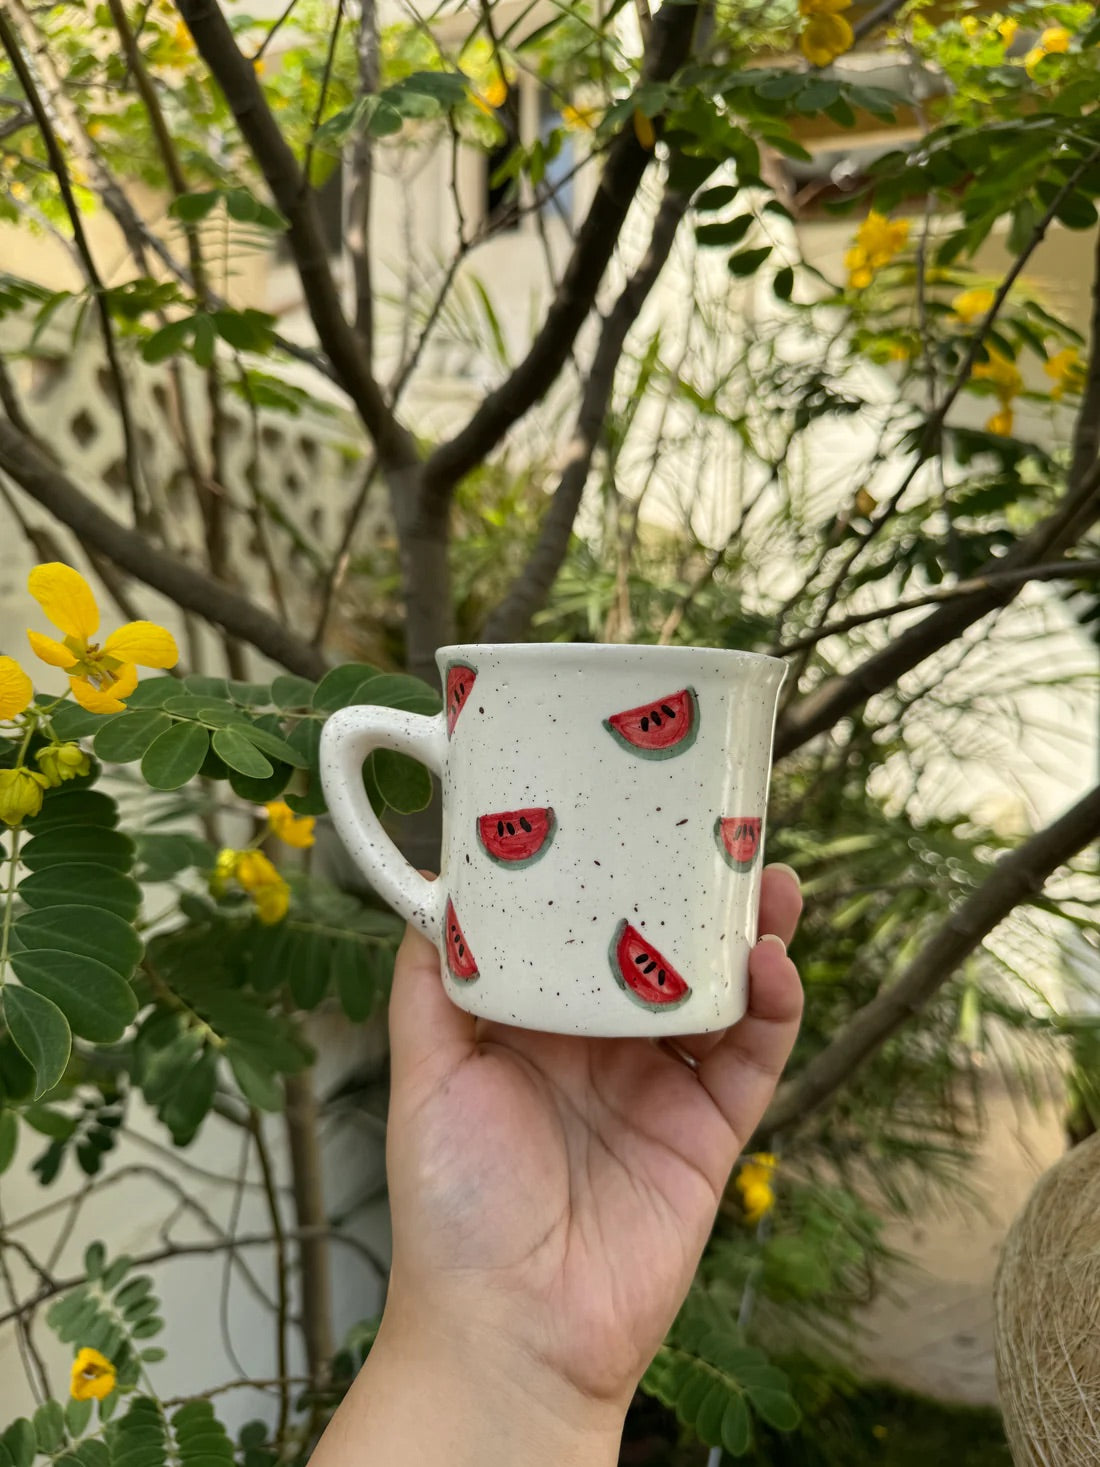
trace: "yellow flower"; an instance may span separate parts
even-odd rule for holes
[[[966,324],[970,324],[988,314],[995,300],[995,292],[990,288],[975,287],[963,291],[956,295],[952,301],[952,309],[955,317]]]
[[[849,288],[862,289],[870,284],[876,271],[889,263],[905,245],[909,231],[909,222],[906,218],[892,221],[873,209],[860,226],[854,244],[845,254],[844,262],[849,274]]]
[[[185,51],[192,49],[193,43],[190,31],[183,20],[179,19],[174,27],[171,38],[173,44],[178,50]]]
[[[985,426],[987,432],[1002,436],[1012,436],[1014,421],[1014,414],[1012,408],[1006,405],[990,417]]]
[[[801,52],[814,67],[826,67],[839,56],[850,50],[854,43],[854,32],[848,20],[843,15],[827,12],[812,13],[803,28],[799,40]]]
[[[1068,51],[1071,40],[1071,33],[1065,27],[1059,26],[1045,28],[1039,39],[1039,46],[1048,54],[1064,53]]]
[[[1058,400],[1066,393],[1076,395],[1082,393],[1085,383],[1085,368],[1079,352],[1076,348],[1066,348],[1050,357],[1044,364],[1044,371],[1052,379],[1053,385],[1050,392],[1051,399]]]
[[[254,72],[257,77],[263,77],[266,67],[266,62],[264,58],[260,57],[253,60],[252,64]]]
[[[973,39],[981,32],[981,21],[975,15],[964,15],[960,21],[960,26],[964,34],[969,38]]]
[[[70,1390],[72,1398],[79,1401],[94,1399],[101,1401],[115,1389],[117,1376],[115,1366],[97,1350],[89,1347],[80,1349],[72,1364]]]
[[[27,708],[33,698],[33,686],[31,680],[16,661],[9,656],[0,656],[0,721],[6,721],[15,718]]]
[[[799,9],[802,16],[809,17],[816,15],[835,14],[851,7],[852,0],[799,0]]]
[[[254,850],[241,851],[226,849],[219,853],[210,885],[215,895],[222,895],[228,881],[234,880],[251,896],[261,923],[272,925],[282,920],[289,908],[289,887],[270,860],[261,852]]]
[[[1016,362],[995,348],[989,348],[987,361],[975,364],[971,373],[975,380],[987,382],[991,384],[1003,407],[1007,407],[1012,400],[1022,389],[1022,378]],[[1001,431],[996,428],[989,431]]]
[[[769,1153],[759,1153],[745,1159],[734,1182],[740,1193],[746,1222],[754,1226],[773,1209],[776,1200],[772,1178],[778,1164],[776,1157]]]
[[[1019,29],[1019,22],[1013,17],[1007,17],[998,24],[997,29],[998,33],[1007,48],[1011,45]]]
[[[40,773],[21,768],[0,770],[0,820],[11,827],[17,826],[26,818],[35,816],[41,809],[44,789],[50,784],[45,776]]]
[[[1063,26],[1054,26],[1044,29],[1040,36],[1038,44],[1030,50],[1025,58],[1025,68],[1029,76],[1033,77],[1040,63],[1050,54],[1061,54],[1067,52],[1071,41],[1071,33]]]
[[[74,743],[70,743],[46,746],[37,751],[36,758],[43,774],[51,787],[56,787],[69,780],[86,775],[91,771],[91,758]]]
[[[565,105],[561,111],[562,125],[570,131],[591,130],[596,126],[599,115],[598,109],[594,107],[575,107],[571,105]]]
[[[110,634],[101,645],[91,641],[99,626],[99,612],[90,586],[78,572],[61,562],[38,565],[30,574],[28,588],[48,618],[64,635],[63,643],[30,629],[27,634],[33,652],[46,663],[67,670],[73,697],[83,707],[93,713],[114,713],[124,710],[124,701],[138,685],[137,666],[159,669],[171,668],[179,658],[173,635],[155,623],[140,621],[130,622]]]
[[[91,119],[86,126],[86,133],[89,138],[94,139],[103,134],[105,123],[99,119]]]
[[[296,848],[305,849],[313,846],[315,838],[314,834],[315,820],[313,816],[300,817],[282,800],[269,802],[266,806],[271,832],[285,843]]]
[[[651,119],[639,108],[635,108],[633,112],[633,128],[636,139],[643,149],[650,151],[654,148],[656,140],[656,133]]]

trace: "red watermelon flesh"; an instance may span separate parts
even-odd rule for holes
[[[697,695],[690,687],[657,698],[643,705],[615,714],[604,720],[604,726],[621,745],[640,757],[651,759],[665,759],[683,753],[693,745],[698,734],[699,714]]]
[[[469,983],[479,977],[478,969],[458,921],[452,901],[448,900],[445,916],[445,944],[447,967],[453,979]]]
[[[715,822],[714,831],[719,850],[732,868],[742,872],[751,869],[760,851],[762,818],[741,816],[729,817],[719,816]]]
[[[691,995],[690,986],[663,956],[628,921],[622,920],[616,929],[609,955],[612,971],[618,983],[633,1001],[648,1009],[655,1011],[678,1007]]]
[[[446,684],[447,731],[448,738],[452,738],[457,720],[470,695],[477,676],[476,670],[466,664],[454,663],[447,668]]]
[[[485,852],[495,863],[517,869],[529,866],[544,855],[552,843],[556,829],[556,817],[551,807],[535,807],[528,809],[487,814],[478,818],[478,839]]]

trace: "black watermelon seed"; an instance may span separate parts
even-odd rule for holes
[[[659,728],[661,725],[661,720],[659,715],[655,709],[650,715],[654,726]]]
[[[667,704],[662,704],[661,707],[666,716],[671,719],[675,717],[675,711]]]
[[[657,966],[656,961],[650,961],[648,965],[644,970],[647,975],[653,971]]]
[[[507,829],[510,836],[514,836],[516,832],[515,833],[515,828],[512,822],[507,822]]]
[[[640,724],[642,731],[647,731],[649,726],[649,720],[647,716],[643,716],[641,720]]]
[[[636,965],[643,965],[646,961],[646,954],[642,953],[637,955],[635,959]]]
[[[659,970],[657,981],[659,986],[663,986],[666,981],[666,972],[663,968]]]
[[[498,821],[498,836],[503,836],[504,832],[504,826],[502,821]]]
[[[525,817],[521,817],[520,824],[526,833],[531,833],[532,827],[530,823]]]

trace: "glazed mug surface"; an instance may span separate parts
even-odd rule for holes
[[[441,648],[437,654],[446,700],[443,713],[431,718],[372,705],[334,712],[322,730],[321,775],[327,802],[341,840],[375,890],[438,945],[446,989],[455,1004],[476,1015],[527,1028],[595,1036],[672,1036],[726,1028],[745,1012],[748,953],[755,939],[774,721],[785,665],[776,659],[736,651],[594,644],[483,644]],[[441,777],[443,820],[440,878],[430,883],[402,858],[369,804],[362,777],[363,760],[380,747],[411,755]]]

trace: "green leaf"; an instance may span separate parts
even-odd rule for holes
[[[92,1400],[80,1400],[70,1399],[65,1406],[65,1421],[68,1434],[73,1438],[81,1436],[89,1424],[93,1411],[94,1404]]]
[[[137,1012],[136,996],[131,986],[105,963],[68,951],[18,952],[11,957],[11,965],[26,989],[58,1008],[76,1034],[97,1043],[112,1043],[120,1039]]]
[[[32,872],[67,864],[95,863],[122,873],[128,872],[133,860],[134,846],[131,838],[119,832],[91,825],[57,827],[34,837],[21,852],[22,863]]]
[[[239,797],[253,804],[261,805],[277,799],[283,794],[293,772],[287,765],[279,763],[275,765],[272,775],[265,779],[255,778],[243,775],[236,771],[231,771],[229,775],[230,786]]]
[[[44,1455],[50,1455],[63,1445],[65,1440],[65,1427],[63,1410],[59,1402],[51,1399],[41,1404],[34,1413],[33,1424],[38,1451]]]
[[[186,1145],[195,1135],[209,1111],[215,1095],[217,1075],[217,1051],[208,1045],[175,1080],[169,1096],[160,1111],[160,1118],[170,1131],[176,1145]],[[159,1331],[147,1328],[151,1321],[132,1330],[133,1338],[146,1338]]]
[[[742,1395],[736,1393],[728,1397],[720,1426],[720,1441],[726,1452],[735,1457],[740,1457],[748,1450],[752,1435],[750,1414]]]
[[[214,733],[212,741],[213,750],[229,767],[247,776],[260,779],[269,778],[273,772],[273,765],[250,741],[234,728],[222,728]]]
[[[287,740],[276,734],[253,724],[242,724],[236,731],[271,758],[282,762],[296,768],[307,768],[310,760]]]
[[[739,190],[737,186],[729,185],[720,185],[705,190],[696,196],[693,202],[693,207],[699,212],[713,212],[725,207],[737,197]]]
[[[201,192],[192,192],[180,195],[173,199],[168,210],[169,215],[185,223],[197,223],[204,219],[213,209],[222,197],[222,189]]]
[[[102,1288],[107,1292],[113,1291],[121,1282],[133,1265],[133,1259],[128,1255],[120,1253],[111,1263],[104,1272],[101,1280]]]
[[[418,678],[404,674],[377,674],[362,682],[354,694],[354,702],[375,704],[427,715],[437,714],[443,706],[439,694]]]
[[[746,213],[724,222],[697,226],[695,233],[697,243],[703,247],[731,245],[738,243],[745,237],[756,221],[756,216],[751,213]]]
[[[172,790],[182,787],[197,775],[209,747],[209,733],[205,728],[195,724],[180,723],[160,734],[147,749],[141,764],[142,773],[147,783],[155,789]]]
[[[84,1257],[84,1269],[90,1279],[95,1279],[101,1274],[106,1264],[106,1249],[102,1242],[94,1241],[87,1247]]]
[[[162,711],[151,709],[140,709],[110,717],[100,727],[93,740],[93,746],[97,757],[105,762],[126,763],[139,759],[154,739],[171,727],[171,719]]]
[[[57,1006],[34,991],[8,983],[3,990],[3,1015],[13,1041],[35,1071],[35,1099],[53,1088],[65,1073],[71,1049],[71,1037],[68,1023]]]
[[[185,350],[194,333],[196,316],[188,316],[168,323],[151,334],[146,340],[142,349],[142,357],[148,364],[157,364]]]
[[[747,1385],[746,1390],[754,1410],[764,1421],[777,1430],[785,1432],[793,1431],[801,1422],[801,1412],[789,1392],[766,1389],[756,1389]]]
[[[262,228],[274,231],[283,231],[289,222],[274,208],[258,199],[245,188],[239,187],[225,191],[226,206],[230,217],[238,222],[255,224]]]
[[[228,693],[234,703],[251,708],[269,706],[272,702],[270,684],[236,680],[230,680],[228,684]]]
[[[371,1014],[375,1006],[377,991],[372,981],[364,944],[345,939],[334,942],[330,962],[332,977],[338,998],[345,1015],[354,1023],[364,1022]]]
[[[768,246],[745,250],[731,256],[727,262],[727,266],[731,274],[739,278],[746,277],[754,273],[770,255],[772,247]]]
[[[15,1155],[18,1142],[18,1120],[15,1111],[8,1109],[0,1109],[0,1176],[8,1169]]]
[[[167,699],[178,695],[184,685],[178,678],[166,674],[144,679],[138,685],[132,694],[127,699],[128,711],[140,708],[161,707]]]
[[[194,315],[194,333],[192,345],[192,355],[197,365],[207,369],[213,364],[216,347],[216,332],[211,317],[205,310]]]
[[[15,1467],[31,1467],[36,1451],[35,1432],[31,1421],[26,1418],[16,1418],[6,1429],[1,1438],[12,1457]]]
[[[112,913],[74,904],[42,908],[22,914],[15,923],[14,930],[23,948],[31,952],[49,949],[96,959],[125,978],[129,977],[144,952],[142,941],[130,923]],[[16,952],[13,961],[21,955]]]
[[[379,669],[367,664],[350,663],[330,670],[316,687],[312,700],[314,709],[330,712],[347,706],[354,701],[354,695],[361,684],[371,678],[381,675]]]
[[[276,677],[271,685],[271,699],[275,706],[284,710],[308,709],[311,705],[316,685],[306,678],[285,674]]]
[[[38,816],[26,822],[27,835],[36,836],[46,831],[73,825],[94,825],[111,828],[118,824],[118,809],[115,801],[101,791],[89,789],[74,789],[68,784],[46,792],[42,809]]]
[[[216,856],[215,850],[208,842],[188,833],[176,832],[172,833],[144,833],[137,838],[137,858],[139,862],[139,875],[142,882],[155,883],[169,880],[184,870],[195,868],[205,870],[213,867]]]
[[[57,737],[64,741],[78,740],[94,735],[105,721],[105,715],[91,713],[76,703],[66,700],[57,706],[50,715],[50,723]]]
[[[232,1043],[227,1045],[225,1053],[231,1069],[244,1097],[250,1104],[261,1110],[276,1113],[284,1108],[284,1094],[281,1083],[276,1076],[255,1064]]]
[[[32,910],[59,906],[68,903],[105,910],[132,923],[140,908],[142,898],[140,886],[129,876],[88,863],[51,866],[24,878],[19,887],[19,898]]]
[[[241,311],[222,309],[213,312],[210,318],[214,329],[220,337],[236,350],[256,352],[265,352],[274,342],[274,318],[258,310],[248,309]]]
[[[174,680],[175,695],[179,695],[183,692],[196,696],[206,702],[217,701],[227,701],[229,697],[229,684],[227,678],[200,674],[190,674],[181,681]]]
[[[411,814],[426,808],[431,804],[433,789],[431,775],[425,767],[406,755],[389,750],[379,749],[371,755],[374,777],[381,793],[387,804],[400,814]]]
[[[309,1011],[315,1008],[325,995],[329,985],[329,944],[316,932],[297,933],[297,939],[286,953],[289,972],[284,972],[283,979],[289,983],[290,990],[295,1002],[301,1009]]]

